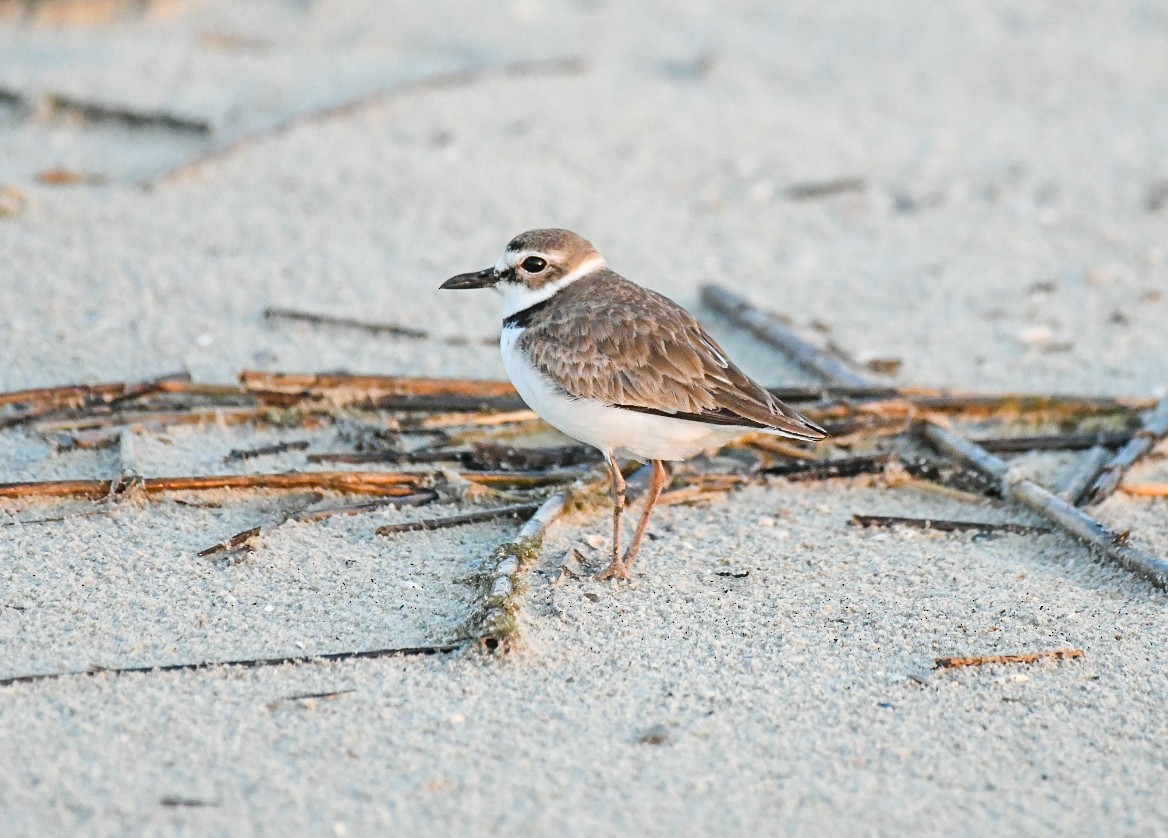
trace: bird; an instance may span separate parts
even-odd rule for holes
[[[494,288],[502,298],[501,354],[509,378],[525,403],[553,428],[602,452],[610,472],[613,509],[612,560],[595,578],[628,580],[653,508],[667,480],[666,461],[680,461],[720,447],[747,432],[758,432],[807,441],[825,439],[825,431],[787,406],[742,371],[690,313],[669,298],[616,274],[586,238],[565,229],[534,229],[513,237],[494,266],[448,278],[439,288],[451,290]],[[622,455],[653,464],[646,503],[629,547],[621,554],[621,521],[626,503],[625,482],[617,458]]]

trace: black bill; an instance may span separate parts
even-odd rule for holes
[[[468,273],[457,275],[447,280],[441,285],[439,289],[461,290],[491,287],[498,283],[500,278],[495,268],[491,267],[477,272]]]

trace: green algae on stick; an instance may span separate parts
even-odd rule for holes
[[[538,556],[547,527],[564,511],[567,501],[567,493],[559,493],[546,500],[520,529],[515,538],[496,547],[488,561],[489,567],[483,575],[483,613],[478,626],[478,636],[484,647],[491,651],[505,651],[513,647],[518,637],[517,615],[519,608],[518,598],[522,591],[522,575],[534,562]]]

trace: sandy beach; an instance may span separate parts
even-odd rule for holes
[[[1168,394],[1168,6],[1165,2],[885,4],[531,2],[461,3],[0,1],[0,391],[189,374],[198,382],[231,383],[242,369],[502,379],[497,301],[491,293],[439,294],[444,278],[494,263],[510,236],[531,227],[568,227],[590,238],[616,270],[689,307],[749,373],[770,386],[814,383],[813,376],[701,304],[700,286],[717,281],[857,361],[899,359],[887,385],[1162,398]],[[249,668],[83,674],[0,687],[0,833],[7,835],[896,835],[1168,835],[1166,593],[1058,532],[977,534],[855,527],[855,513],[1048,525],[1008,500],[969,500],[866,478],[800,483],[774,477],[703,504],[660,507],[630,584],[565,579],[560,562],[572,547],[599,564],[610,532],[606,511],[574,511],[552,525],[518,602],[522,647],[502,657],[469,645],[452,652]],[[95,515],[91,501],[0,500],[0,681],[21,675],[453,644],[477,606],[465,581],[519,525],[506,520],[387,538],[376,527],[460,511],[452,502],[273,526],[244,561],[209,561],[198,552],[256,523],[282,520],[310,501],[303,494],[217,491],[117,502]],[[352,426],[242,426],[222,420],[121,434],[112,447],[73,451],[27,424],[0,429],[0,482],[303,469],[308,454],[351,443]],[[1168,557],[1168,500],[1117,493],[1089,511],[1141,549]],[[428,333],[414,338],[266,318],[269,307],[399,324]],[[1081,648],[1082,658],[935,670],[935,658]],[[1064,452],[1018,457],[1017,468],[1052,486],[1078,455]],[[1124,478],[1132,484],[1168,483],[1168,445],[1162,443]],[[284,442],[307,445],[240,463],[229,452]]]

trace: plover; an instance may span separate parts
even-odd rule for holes
[[[684,460],[752,431],[805,440],[824,439],[825,432],[778,400],[740,370],[690,313],[663,295],[644,288],[613,272],[589,241],[562,228],[526,231],[511,240],[495,266],[453,277],[442,284],[441,289],[495,288],[503,298],[503,325],[500,344],[506,371],[523,400],[548,423],[567,435],[599,449],[608,462],[614,508],[612,562],[597,578],[628,578],[655,503],[667,479],[663,461]],[[618,454],[652,462],[652,476],[643,513],[627,551],[621,555],[621,518],[625,504],[625,483],[617,461]]]

